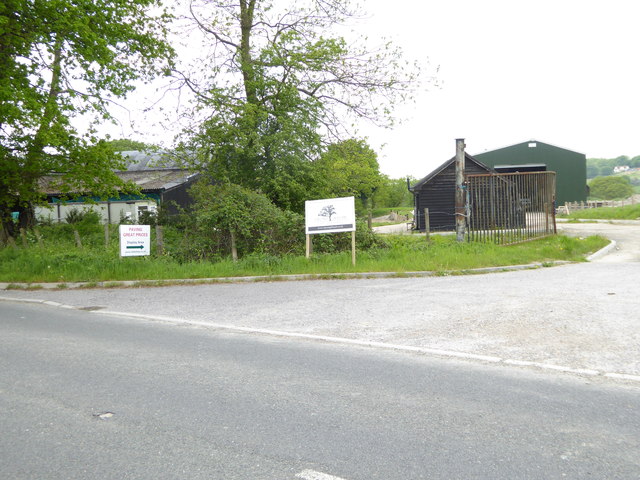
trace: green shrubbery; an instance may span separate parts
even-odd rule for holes
[[[174,247],[168,250],[169,254],[182,261],[209,259],[214,260],[231,256],[233,242],[240,258],[251,255],[263,257],[304,254],[305,248],[304,217],[299,214],[276,207],[266,196],[233,184],[219,185],[197,184],[191,192],[195,202],[191,214],[182,216],[179,222],[173,222],[174,232],[169,232],[166,237],[174,240]],[[314,253],[332,253],[351,249],[351,234],[330,234],[328,235],[315,235],[313,239]],[[357,249],[367,249],[380,246],[384,243],[367,227],[366,222],[359,222],[356,231]]]
[[[608,176],[604,177],[595,177],[589,184],[590,192],[590,196],[596,198],[608,200],[611,199],[620,199],[627,198],[633,194],[634,190],[628,177],[626,176]]]

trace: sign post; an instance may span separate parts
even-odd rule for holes
[[[311,249],[312,245],[311,240],[311,235],[325,233],[352,232],[352,262],[354,266],[356,262],[355,243],[355,232],[356,228],[355,217],[355,202],[354,197],[342,197],[338,198],[315,200],[305,202],[305,222],[306,244],[306,258],[310,257]]]
[[[120,249],[120,257],[139,256],[146,256],[150,255],[150,225],[119,225]]]

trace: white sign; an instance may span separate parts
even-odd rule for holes
[[[307,235],[312,234],[343,232],[356,231],[355,216],[355,204],[354,197],[342,197],[340,198],[314,200],[305,202],[305,230]]]
[[[119,225],[120,243],[120,257],[133,256],[146,256],[150,255],[150,225]]]

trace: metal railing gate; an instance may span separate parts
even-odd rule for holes
[[[528,172],[526,173],[482,174],[466,176],[467,202],[466,212],[467,222],[467,240],[490,242],[501,244],[515,243],[554,234],[556,233],[555,206],[556,176],[555,172]]]

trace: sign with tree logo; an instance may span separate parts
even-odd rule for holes
[[[352,262],[354,266],[356,262],[355,243],[355,232],[356,228],[355,217],[355,204],[354,197],[340,197],[342,198],[325,199],[309,201],[305,202],[306,257],[309,258],[312,249],[311,234],[329,233],[352,232]]]
[[[305,202],[305,226],[307,235],[313,234],[328,233],[347,232],[356,230],[355,221],[355,204],[354,197],[343,197],[339,198],[315,200]]]

